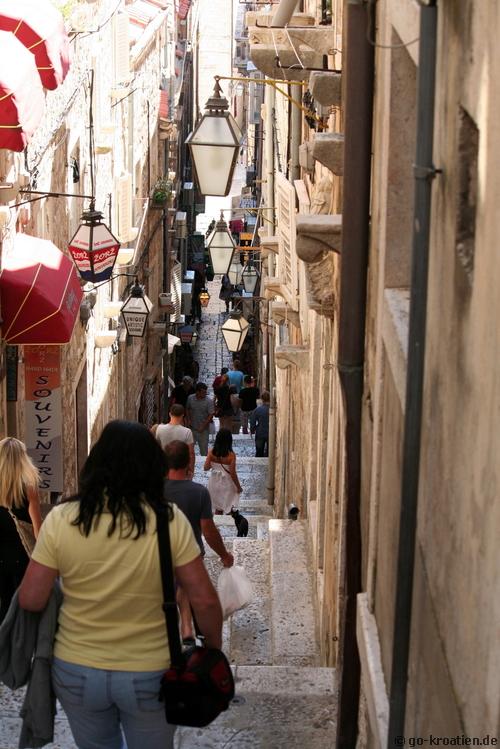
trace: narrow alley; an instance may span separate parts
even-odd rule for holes
[[[239,477],[244,490],[241,496],[240,509],[250,524],[247,538],[237,538],[235,524],[231,516],[215,516],[215,521],[227,546],[235,555],[235,562],[246,570],[254,589],[254,599],[250,605],[230,617],[223,625],[223,649],[234,669],[236,695],[230,708],[205,729],[177,728],[174,749],[304,749],[330,749],[335,743],[335,669],[318,666],[320,662],[305,521],[272,519],[273,509],[267,502],[268,458],[256,458],[253,437],[241,433],[232,437]],[[194,355],[200,366],[199,380],[211,383],[221,367],[229,365],[230,358],[220,332],[220,320],[225,318],[224,305],[217,297],[221,282],[208,283],[211,300],[204,311]],[[15,694],[0,684],[0,749],[15,749],[21,725],[19,713],[24,695],[24,689]],[[64,714],[60,706],[56,720],[55,741],[46,749],[71,749],[74,745]],[[215,586],[222,566],[212,549],[207,546],[205,562]],[[194,481],[207,485],[208,475],[203,469],[204,457],[197,455]]]
[[[18,749],[24,694],[66,705],[56,715],[54,741],[50,710],[40,709],[47,723],[31,744],[53,749],[233,749],[395,749],[402,746],[499,746],[500,717],[500,460],[500,325],[500,185],[500,2],[492,0],[0,0],[0,657],[0,749]],[[185,515],[172,511],[170,536],[184,646],[194,639],[188,604],[208,650],[224,649],[235,675],[236,695],[229,708],[204,729],[172,728],[156,698],[166,666],[182,669],[182,654],[166,648],[158,541],[148,517],[174,495]],[[223,623],[213,584],[235,558],[253,584],[254,600]],[[237,506],[248,523],[248,535],[238,536],[234,516],[215,514]],[[233,693],[226,662],[219,656],[221,691]],[[25,665],[18,682],[9,671],[14,651]],[[39,693],[32,689],[40,664],[46,673]],[[203,723],[198,704],[183,722]],[[218,658],[207,650],[195,651],[193,661]],[[201,454],[217,442],[207,471]],[[79,683],[81,701],[73,700],[72,679]],[[113,516],[108,529],[99,521],[104,512]],[[182,701],[176,671],[174,700]],[[66,591],[59,604],[58,577]]]

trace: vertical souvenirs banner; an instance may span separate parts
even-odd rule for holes
[[[40,488],[47,491],[62,492],[63,488],[62,431],[62,410],[60,364],[60,346],[24,346],[26,412],[26,444],[28,452],[40,473],[41,481]]]

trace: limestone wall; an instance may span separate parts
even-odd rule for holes
[[[497,127],[500,103],[496,82],[500,69],[495,47],[500,19],[495,1],[483,3],[439,4],[434,163],[443,171],[433,185],[422,445],[406,729],[407,736],[497,735],[499,717],[498,620],[500,598],[497,572],[500,561],[497,540],[500,517],[497,499],[500,477],[497,456],[500,441],[493,416],[500,400],[496,364],[499,341],[497,239],[500,220],[497,204],[499,132]],[[412,223],[412,166],[416,133],[414,104],[418,58],[418,10],[414,2],[379,2],[377,23],[380,44],[405,44],[409,46],[377,50],[373,190],[366,377],[365,382],[363,454],[363,500],[364,582],[375,617],[387,693],[389,688],[393,638],[405,383],[407,375],[408,294]]]
[[[26,161],[19,156],[1,154],[0,159],[0,181],[25,173],[32,189],[92,195],[89,135],[90,84],[93,80],[93,120],[96,151],[94,191],[97,209],[104,213],[104,221],[116,236],[119,232],[117,177],[129,172],[132,179],[131,225],[139,226],[143,218],[151,186],[162,171],[163,157],[157,132],[158,112],[163,60],[165,15],[151,23],[130,50],[130,87],[124,87],[115,74],[116,53],[114,18],[116,0],[104,0],[89,10],[89,28],[97,28],[102,20],[110,19],[95,33],[77,35],[71,43],[73,58],[68,77],[58,89],[47,94],[45,115],[26,151]],[[103,315],[106,301],[126,297],[133,279],[129,276],[99,287],[90,318],[84,324],[77,319],[72,339],[62,350],[64,483],[66,494],[76,490],[78,472],[89,448],[109,420],[118,417],[138,419],[141,394],[145,379],[149,377],[158,384],[161,346],[159,335],[149,330],[144,338],[127,344],[123,333],[116,348],[97,348],[94,335],[100,330],[117,329],[118,319],[110,320]],[[12,242],[16,230],[49,239],[66,254],[69,241],[78,227],[82,211],[88,208],[89,199],[60,197],[44,199],[30,204],[21,214],[12,209],[13,219],[0,239],[3,250]],[[155,211],[145,219],[142,233],[137,237],[134,264],[115,268],[115,272],[130,273],[138,277],[155,306],[151,318],[158,316],[158,294],[162,289],[163,260],[162,255],[161,212]],[[10,418],[7,426],[4,378],[0,398],[0,435],[9,430],[23,439],[24,425],[22,364],[19,366],[19,402],[9,409]],[[78,163],[79,181],[73,182],[72,158]],[[122,245],[135,244],[131,236],[122,238]],[[91,284],[84,288],[85,293],[91,291]]]

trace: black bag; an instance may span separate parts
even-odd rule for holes
[[[167,512],[165,507],[165,511],[157,511],[157,530],[164,601],[163,607],[165,615],[171,658],[171,665],[162,678],[160,690],[160,699],[164,701],[167,722],[171,724],[195,727],[204,727],[213,721],[222,711],[226,710],[234,696],[234,681],[231,669],[226,657],[221,650],[196,646],[182,652],[180,642]]]

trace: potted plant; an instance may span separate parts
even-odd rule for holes
[[[163,177],[159,178],[152,189],[151,196],[152,203],[154,207],[159,207],[163,208],[172,194],[173,190],[173,184],[170,179]]]

